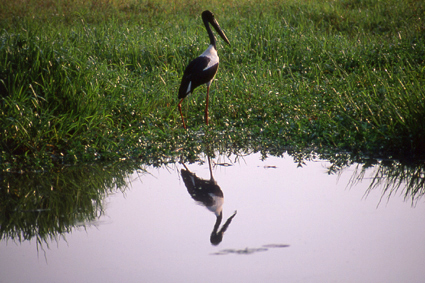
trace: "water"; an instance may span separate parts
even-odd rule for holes
[[[189,193],[181,174],[181,169],[187,169],[198,177],[207,180],[211,179],[208,163],[178,164],[160,168],[147,167],[145,172],[139,170],[128,177],[130,185],[127,189],[103,192],[101,217],[73,225],[68,233],[57,234],[55,239],[37,245],[35,238],[27,241],[4,239],[0,242],[0,282],[423,282],[425,255],[425,206],[422,199],[414,203],[405,199],[401,188],[390,196],[380,188],[369,190],[375,168],[370,169],[360,183],[351,186],[353,178],[357,173],[355,165],[347,167],[340,174],[328,175],[327,169],[331,164],[323,160],[309,161],[301,168],[288,156],[283,158],[271,157],[262,162],[258,153],[241,158],[213,158],[212,175],[223,193],[222,220],[216,233],[237,210],[218,245],[211,245],[210,237],[217,220],[215,211],[196,201]]]

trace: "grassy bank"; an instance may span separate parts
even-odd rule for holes
[[[420,1],[240,1],[221,3],[217,1],[178,1],[171,4],[161,0],[143,1],[28,1],[1,1],[0,6],[0,93],[1,165],[3,169],[53,166],[57,164],[121,158],[139,158],[148,163],[154,163],[178,155],[190,156],[199,151],[200,143],[207,143],[213,149],[232,147],[236,150],[264,150],[277,154],[285,147],[313,147],[319,150],[340,150],[385,157],[423,158],[425,154],[425,5]],[[203,126],[205,87],[201,87],[184,102],[184,113],[190,130],[184,131],[177,109],[177,92],[184,67],[207,47],[208,39],[199,15],[205,8],[214,11],[232,46],[225,46],[219,38],[220,69],[213,86],[210,106],[211,126]]]

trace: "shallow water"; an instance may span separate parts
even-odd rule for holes
[[[348,186],[355,171],[354,165],[345,169],[340,175],[327,175],[328,161],[309,161],[300,169],[289,155],[283,158],[271,157],[262,162],[258,153],[241,158],[216,158],[212,160],[212,175],[224,194],[223,215],[219,228],[237,211],[218,246],[210,244],[210,236],[217,219],[215,214],[192,198],[181,175],[182,164],[159,168],[147,167],[147,173],[140,171],[130,175],[131,186],[123,192],[119,191],[105,198],[101,217],[57,239],[37,247],[36,240],[16,242],[10,239],[0,241],[0,282],[423,282],[425,255],[425,207],[423,199],[414,204],[405,200],[400,190],[388,198],[380,189],[368,190],[371,180],[366,177],[356,186]],[[208,161],[203,164],[185,164],[188,169],[202,179],[210,180]]]

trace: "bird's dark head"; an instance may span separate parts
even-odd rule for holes
[[[223,40],[230,45],[230,43],[228,39],[224,33],[221,29],[214,15],[211,11],[207,10],[206,9],[203,13],[202,11],[202,18],[204,22],[209,22],[214,28]]]
[[[206,10],[202,12],[202,17],[203,19],[207,19],[209,22],[213,22],[215,19],[214,15],[211,11],[207,10]]]

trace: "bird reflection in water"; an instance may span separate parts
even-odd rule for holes
[[[210,180],[205,180],[198,177],[187,168],[185,164],[182,165],[186,168],[181,170],[181,175],[188,192],[194,200],[200,203],[216,215],[216,220],[210,239],[211,244],[218,245],[222,241],[225,230],[226,231],[237,212],[236,210],[233,215],[229,217],[223,226],[219,229],[222,221],[223,213],[222,209],[224,201],[224,196],[222,190],[217,184],[213,177],[210,158],[208,155],[208,160],[210,175]]]

